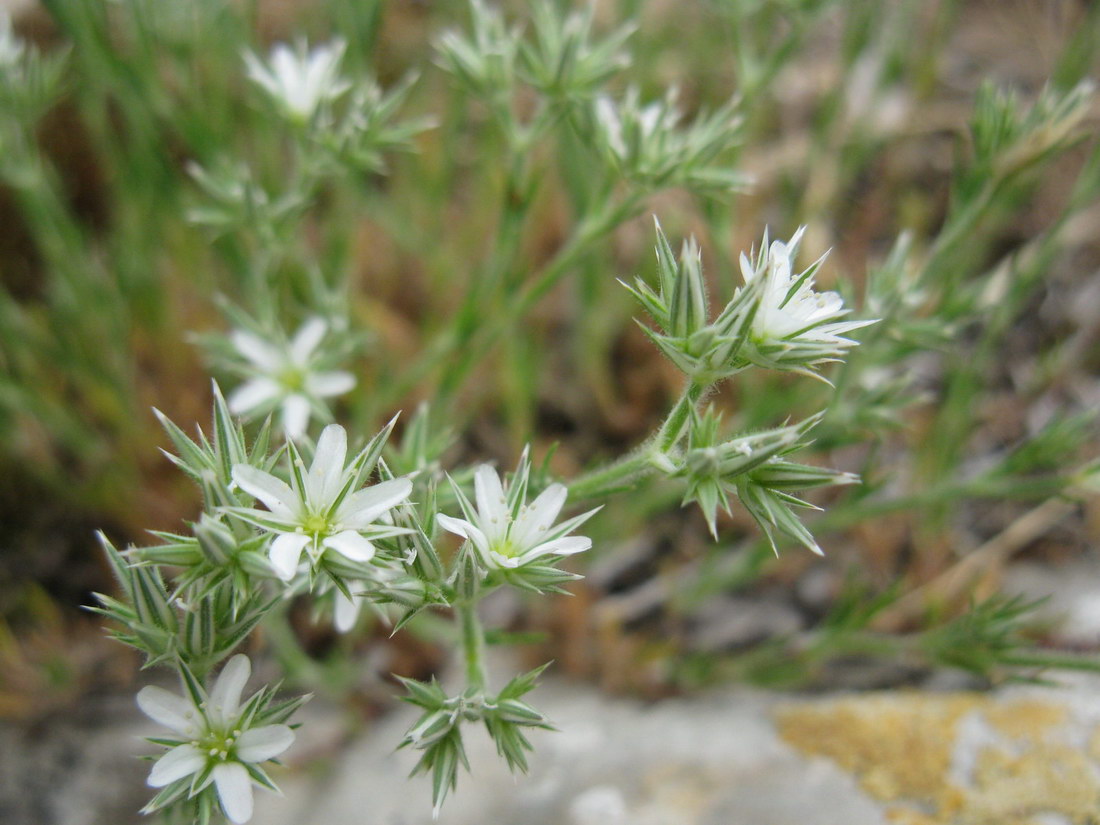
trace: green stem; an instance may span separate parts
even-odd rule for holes
[[[646,441],[623,459],[587,472],[568,484],[569,492],[573,500],[603,497],[626,483],[650,472],[657,466],[654,462],[655,457],[666,454],[679,442],[690,414],[706,390],[706,386],[690,381],[653,438]]]
[[[679,440],[682,435],[689,416],[702,396],[706,387],[692,379],[663,423],[655,438],[657,449],[663,453],[667,453]]]
[[[599,467],[578,477],[568,484],[570,500],[575,500],[598,498],[603,496],[627,482],[651,470],[653,466],[650,460],[650,451],[647,443],[624,458],[608,465]]]
[[[467,686],[483,690],[488,684],[484,655],[485,641],[483,629],[477,614],[476,602],[457,603],[456,608],[461,626]]]
[[[920,279],[926,283],[936,276],[944,276],[948,283],[946,288],[953,288],[959,280],[957,272],[946,265],[959,243],[970,237],[994,201],[1001,188],[1001,181],[994,180],[986,185],[970,200],[950,215],[946,224],[937,237],[927,255],[921,270]]]
[[[981,478],[966,482],[937,484],[922,491],[887,499],[882,499],[859,502],[826,514],[816,521],[819,530],[826,531],[842,529],[864,520],[903,510],[919,510],[946,502],[959,501],[967,499],[1007,499],[1036,500],[1062,493],[1071,482],[1068,478],[1057,476],[1030,479],[1022,478],[989,479]]]
[[[403,376],[397,379],[385,399],[387,404],[402,398],[441,365],[447,364],[446,375],[437,392],[436,403],[441,406],[453,397],[471,370],[483,361],[484,357],[500,337],[508,332],[554,286],[563,278],[589,249],[590,245],[605,236],[636,211],[640,198],[637,194],[630,196],[581,221],[571,237],[533,281],[506,297],[502,306],[489,320],[494,323],[476,325],[466,334],[454,324],[443,330],[428,346],[425,355],[403,372]]]

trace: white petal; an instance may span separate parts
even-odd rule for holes
[[[283,85],[298,73],[299,62],[293,50],[285,43],[277,43],[270,52],[270,63],[274,74]]]
[[[743,278],[746,284],[750,283],[756,275],[756,270],[746,254],[742,252],[739,257],[739,263]]]
[[[237,825],[248,822],[252,818],[253,808],[253,798],[250,777],[247,770],[242,764],[235,762],[227,762],[214,767],[213,776],[219,798],[226,816]]]
[[[206,762],[206,758],[197,748],[190,744],[182,744],[169,751],[155,763],[147,779],[147,784],[151,787],[160,788],[199,771],[203,768]]]
[[[524,554],[525,561],[528,559],[550,554],[561,555],[569,555],[585,551],[591,548],[592,542],[590,538],[578,536],[568,536],[536,546]]]
[[[249,380],[232,391],[227,399],[230,412],[236,415],[246,414],[276,399],[282,393],[282,388],[272,379],[265,377],[259,377]]]
[[[492,529],[488,525],[496,524],[501,531],[507,523],[508,514],[506,500],[500,479],[496,472],[488,465],[484,464],[479,466],[475,472],[475,495],[482,524],[487,531]]]
[[[344,472],[344,467],[347,451],[347,437],[346,430],[338,424],[331,424],[324,429],[318,441],[316,451],[308,474],[306,478],[310,501],[314,511],[326,510],[338,491]]]
[[[305,389],[309,394],[322,398],[344,394],[354,388],[356,380],[351,373],[344,371],[334,371],[307,375],[305,379]]]
[[[330,70],[327,50],[318,48],[311,53],[303,68],[302,78],[304,95],[311,108],[315,108],[324,96],[327,77]]]
[[[484,532],[476,526],[471,524],[467,528],[467,538],[472,542],[482,558],[488,561],[489,557],[490,542]]]
[[[445,530],[464,538],[468,538],[468,531],[473,526],[467,520],[455,518],[440,513],[436,515],[436,523]]]
[[[269,552],[269,560],[277,575],[285,582],[289,582],[295,575],[303,549],[309,543],[310,538],[304,534],[286,533],[278,536],[273,540]]]
[[[296,366],[303,367],[308,366],[309,361],[317,347],[323,339],[328,329],[327,323],[319,317],[313,317],[303,324],[294,337],[290,346],[291,359]],[[312,103],[308,108],[312,109]]]
[[[153,720],[178,733],[190,736],[196,734],[200,728],[200,714],[190,701],[157,686],[146,686],[138,693],[136,699],[139,708]]]
[[[552,525],[559,515],[567,497],[567,489],[562,484],[552,484],[537,497],[519,517],[513,526],[511,535],[516,547],[523,549],[539,543],[540,534]]]
[[[300,501],[292,489],[284,482],[271,474],[250,465],[238,464],[232,467],[232,478],[240,488],[260,501],[274,514],[282,518],[293,519],[300,509]]]
[[[273,75],[258,57],[253,52],[246,52],[244,58],[248,77],[261,86],[270,93],[277,89],[277,84]]]
[[[522,558],[507,556],[495,551],[491,551],[488,555],[491,563],[499,567],[513,569],[518,567],[522,562]]]
[[[236,751],[239,758],[246,762],[261,762],[275,757],[284,752],[293,742],[295,737],[292,731],[287,725],[278,724],[247,730],[238,738]]]
[[[381,515],[407,499],[413,487],[408,478],[399,478],[373,485],[346,498],[341,504],[336,515],[336,521],[344,526],[361,530],[372,523]]]
[[[352,561],[367,562],[371,560],[375,553],[374,545],[369,541],[353,530],[346,530],[335,535],[324,538],[322,545],[339,553]]]
[[[285,397],[282,408],[282,421],[284,433],[292,440],[298,440],[305,432],[312,412],[309,400],[301,394],[295,393]]]
[[[506,557],[496,553],[490,554],[489,543],[488,539],[484,532],[475,525],[463,519],[452,518],[441,513],[436,515],[436,520],[440,527],[450,532],[470,540],[486,564],[495,565],[492,556]]]
[[[270,343],[250,332],[242,330],[234,330],[229,338],[238,352],[263,372],[276,373],[283,367],[283,357],[281,352]]]
[[[239,707],[241,694],[251,673],[251,662],[245,654],[237,654],[231,658],[222,669],[210,693],[208,704],[208,712],[212,720],[219,725],[225,725],[236,718]]]
[[[338,588],[335,593],[334,624],[337,631],[343,633],[350,631],[354,626],[358,618],[360,607],[357,599],[350,599]],[[357,583],[349,582],[349,587],[357,586]]]

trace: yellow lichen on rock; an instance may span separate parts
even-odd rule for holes
[[[987,747],[979,756],[974,778],[974,788],[969,795],[968,813],[974,825],[999,825],[1017,818],[1044,813],[1056,813],[1082,825],[1094,822],[1096,814],[1100,813],[1100,787],[1089,759],[1085,754],[1066,745],[1042,744],[1029,748],[1021,754],[1013,754],[999,748]]]
[[[1030,699],[990,704],[983,708],[983,717],[997,731],[1011,738],[1032,742],[1045,738],[1052,731],[1065,724],[1068,717],[1066,708],[1049,702]]]
[[[885,813],[887,821],[894,825],[941,825],[942,820],[936,817],[907,806],[894,806],[887,809]]]
[[[951,761],[957,721],[981,700],[970,694],[936,695],[862,695],[827,703],[788,705],[777,710],[777,723],[781,737],[803,752],[828,757],[856,775],[869,795],[884,801],[905,799],[938,803],[945,790],[945,780]]]
[[[1093,733],[1086,747],[1069,743],[1082,741],[1066,706],[1037,698],[999,699],[979,694],[880,694],[855,696],[835,701],[787,704],[776,711],[778,732],[786,741],[804,753],[827,757],[854,774],[867,794],[890,804],[885,811],[888,821],[897,825],[1035,825],[1045,815],[1056,815],[1077,825],[1092,825],[1100,820],[1100,729]],[[960,739],[960,723],[965,717],[967,734]]]

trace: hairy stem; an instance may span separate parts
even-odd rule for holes
[[[649,439],[624,458],[594,469],[580,476],[568,484],[570,496],[575,500],[596,498],[604,496],[641,476],[649,474],[659,465],[654,461],[674,448],[683,435],[689,416],[706,390],[706,386],[690,381],[653,438]]]
[[[460,621],[467,686],[483,690],[487,685],[487,678],[484,653],[485,645],[484,632],[477,614],[476,602],[463,602],[455,606]]]
[[[637,449],[633,453],[618,461],[599,467],[578,477],[568,484],[570,499],[575,500],[598,498],[642,475],[646,474],[653,469],[647,444]]]
[[[668,452],[680,440],[689,417],[705,390],[704,386],[691,380],[663,423],[656,436],[656,447],[662,452]]]

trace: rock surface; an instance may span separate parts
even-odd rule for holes
[[[1042,825],[1096,821],[1100,807],[1100,679],[1074,677],[1058,688],[1010,687],[991,693],[884,692],[797,699],[741,689],[705,697],[648,704],[604,697],[587,688],[552,682],[538,692],[537,703],[562,730],[536,733],[531,775],[514,781],[500,765],[489,741],[480,735],[467,744],[474,776],[461,776],[457,793],[447,801],[439,821],[451,825],[830,825],[951,825]],[[274,825],[426,825],[431,822],[427,779],[405,780],[416,755],[392,750],[413,714],[395,714],[342,754],[327,776],[310,779],[295,775],[285,780],[286,800],[262,799],[257,820]]]
[[[604,697],[589,688],[550,682],[538,691],[537,704],[561,730],[535,733],[530,776],[513,779],[496,756],[492,743],[478,732],[467,744],[473,775],[460,777],[458,793],[447,800],[439,821],[451,825],[597,825],[878,825],[885,822],[879,807],[858,790],[856,781],[826,759],[803,756],[780,740],[772,720],[773,696],[743,690],[711,697],[648,704]],[[409,751],[392,752],[415,714],[400,713],[383,721],[370,737],[348,749],[331,775],[317,781],[291,777],[283,782],[287,800],[265,799],[257,809],[259,821],[275,825],[344,825],[425,825],[432,822],[427,779],[405,780],[417,756]]]

